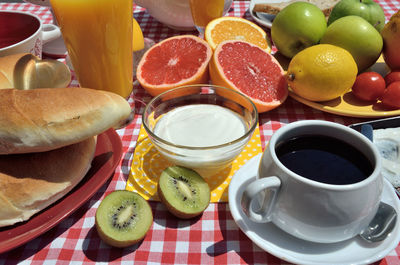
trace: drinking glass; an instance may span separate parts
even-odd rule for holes
[[[90,88],[110,91],[118,94],[127,99],[132,92],[133,84],[133,64],[132,41],[133,0],[51,0],[51,5],[62,32],[63,38],[80,86]]]
[[[190,0],[190,6],[194,24],[196,28],[202,36],[204,34],[204,30],[206,26],[210,21],[223,15],[225,0]]]

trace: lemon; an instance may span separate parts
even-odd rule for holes
[[[133,18],[133,47],[132,45],[133,52],[141,50],[144,48],[144,39],[142,31],[137,21]]]
[[[330,44],[318,44],[305,49],[294,56],[290,62],[287,72],[287,78],[290,88],[299,96],[311,101],[326,101],[334,99],[342,95],[350,89],[354,83],[357,75],[358,70],[355,61],[350,53],[344,49]]]

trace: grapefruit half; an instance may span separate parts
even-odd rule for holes
[[[137,80],[141,85],[150,95],[155,96],[170,89],[180,86],[193,84],[208,83],[209,79],[208,70],[208,65],[212,55],[212,49],[206,41],[194,35],[183,35],[168,38],[151,47],[143,56],[138,64],[137,73]]]
[[[244,41],[234,40],[229,40],[223,42],[217,46],[211,59],[209,68],[211,80],[213,84],[230,88],[238,91],[248,96],[254,103],[259,113],[265,112],[275,108],[282,104],[286,99],[288,95],[288,88],[285,76],[285,72],[277,60],[270,54],[256,45]]]

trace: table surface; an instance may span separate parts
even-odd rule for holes
[[[143,241],[131,247],[122,249],[111,248],[100,240],[94,226],[94,215],[99,204],[106,194],[117,189],[124,189],[128,175],[141,123],[141,114],[144,108],[139,101],[133,102],[134,97],[148,103],[151,98],[140,86],[136,86],[129,100],[130,104],[136,106],[136,113],[133,123],[123,129],[117,131],[122,140],[123,148],[123,157],[111,179],[97,191],[91,199],[58,225],[42,235],[19,247],[0,255],[0,264],[12,264],[20,262],[24,264],[61,264],[104,263],[131,264],[133,260],[135,264],[286,264],[288,263],[264,251],[253,243],[238,227],[233,220],[227,203],[211,203],[200,218],[185,221],[172,217],[160,202],[151,202],[154,218],[154,223]],[[260,128],[261,140],[263,149],[273,133],[282,126],[293,121],[308,119],[318,119],[336,122],[346,125],[366,120],[364,119],[347,117],[331,114],[310,108],[289,97],[284,104],[276,109],[260,115]],[[134,16],[140,25],[145,37],[152,39],[157,42],[171,36],[183,34],[198,34],[194,32],[182,32],[170,29],[156,21],[142,8],[134,6]],[[0,3],[0,10],[18,10],[36,14],[46,23],[52,23],[52,16],[47,8],[24,3]],[[249,1],[235,1],[228,15],[242,17],[252,20],[248,11]],[[400,2],[396,0],[379,0],[385,12],[387,19],[400,7]],[[400,264],[400,245],[382,260],[377,264]],[[77,84],[77,80],[73,80],[72,85]]]

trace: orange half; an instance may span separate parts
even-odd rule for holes
[[[239,40],[246,41],[253,44],[258,46],[262,49],[268,52],[271,52],[271,45],[266,33],[263,29],[254,23],[246,19],[238,17],[226,17],[221,17],[213,20],[207,24],[204,35],[205,39],[210,45],[214,51],[219,43],[228,40]]]

